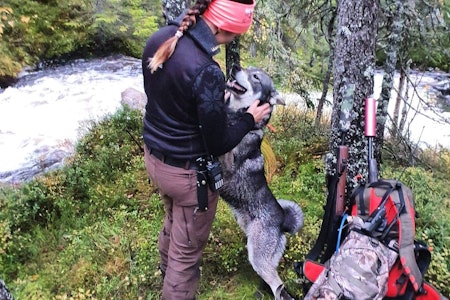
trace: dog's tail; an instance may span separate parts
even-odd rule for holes
[[[278,203],[280,204],[284,211],[284,220],[282,226],[283,232],[289,232],[290,234],[294,234],[302,228],[304,219],[302,210],[298,204],[290,200],[278,199]]]

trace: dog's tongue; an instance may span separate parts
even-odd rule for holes
[[[239,84],[238,84],[236,80],[231,80],[233,81],[228,81],[226,87],[229,90],[239,94],[242,94],[246,92],[246,89]]]

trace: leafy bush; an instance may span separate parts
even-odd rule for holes
[[[62,1],[41,1],[24,0],[20,1],[11,1],[4,7],[0,7],[0,48],[2,55],[0,59],[0,85],[10,84],[24,66],[34,66],[42,63],[46,64],[73,58],[107,55],[118,53],[135,57],[141,57],[143,45],[150,35],[157,30],[160,24],[160,3],[155,0],[117,1],[113,0],[109,1],[74,0]],[[6,82],[9,77],[11,82]]]
[[[386,166],[385,177],[394,178],[399,179],[412,189],[415,201],[415,206],[418,217],[416,221],[416,239],[421,240],[428,244],[432,250],[432,259],[430,267],[426,274],[426,279],[443,293],[449,295],[450,289],[444,282],[449,282],[450,278],[450,257],[449,253],[450,245],[450,224],[448,221],[450,217],[450,188],[447,183],[447,180],[441,180],[433,173],[427,171],[419,167],[403,169],[392,169]]]
[[[273,116],[271,123],[277,132],[267,132],[267,138],[270,142],[280,161],[281,167],[287,171],[291,171],[295,172],[297,166],[309,161],[313,158],[321,157],[328,149],[327,145],[329,138],[329,128],[326,121],[318,126],[314,126],[314,110],[299,107],[291,103],[284,107],[278,107]]]
[[[87,135],[77,145],[76,152],[63,169],[49,173],[19,187],[2,188],[0,196],[0,275],[7,283],[17,299],[159,299],[161,284],[157,239],[164,213],[163,207],[156,189],[148,183],[141,149],[142,141],[141,137],[142,115],[124,108],[101,121],[86,124]],[[273,172],[270,184],[275,197],[295,201],[302,207],[305,217],[305,225],[300,232],[293,236],[288,235],[287,248],[280,262],[279,271],[289,290],[298,295],[302,294],[301,279],[294,273],[293,264],[302,260],[318,236],[326,198],[325,169],[322,154],[327,150],[326,125],[314,128],[311,112],[287,109],[275,112],[272,123],[278,132],[267,132],[267,140],[273,150],[278,166]],[[238,227],[227,205],[221,200],[203,260],[199,299],[244,299],[254,297],[271,297],[270,292],[261,287],[260,280],[248,262],[245,236]],[[435,173],[420,167],[399,168],[386,162],[382,169],[384,177],[401,178],[414,192],[420,217],[417,222],[417,236],[433,247],[433,258],[426,278],[445,294],[449,294],[448,271],[450,262],[449,243],[450,230],[449,219],[450,192],[446,175]],[[440,157],[448,158],[444,151]]]

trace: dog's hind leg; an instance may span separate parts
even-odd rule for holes
[[[247,235],[247,243],[249,260],[256,273],[269,285],[276,300],[292,300],[294,299],[286,290],[277,270],[281,258],[284,252],[286,243],[286,237],[278,228],[272,227],[268,227],[267,224],[253,223]]]

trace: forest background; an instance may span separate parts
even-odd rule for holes
[[[129,136],[140,137],[140,115],[125,109],[99,123],[94,123],[88,128],[89,134],[79,143],[76,154],[65,168],[18,187],[3,187],[0,196],[0,277],[5,279],[18,299],[110,299],[158,299],[160,281],[157,266],[156,235],[159,228],[162,211],[158,198],[147,185],[140,150]],[[267,134],[275,156],[269,158],[271,186],[278,197],[298,200],[307,215],[305,227],[299,235],[290,238],[279,270],[289,289],[301,294],[301,281],[293,272],[292,263],[303,259],[317,235],[323,210],[325,170],[322,157],[328,150],[329,124],[326,116],[317,120],[318,112],[309,92],[329,89],[330,42],[333,38],[332,24],[336,15],[336,3],[332,1],[296,1],[292,3],[272,0],[258,2],[253,30],[240,39],[243,65],[263,66],[272,75],[280,90],[300,94],[311,109],[303,112],[290,108],[277,113],[274,122],[279,130],[278,134]],[[44,68],[53,64],[62,64],[74,58],[104,56],[116,53],[139,57],[148,36],[164,23],[160,1],[121,0],[75,1],[40,1],[3,1],[0,7],[0,83],[3,88],[13,83],[23,68]],[[448,296],[450,256],[448,210],[450,203],[448,183],[450,166],[448,148],[418,149],[407,140],[408,132],[403,132],[401,136],[384,144],[382,174],[387,177],[402,177],[416,194],[417,204],[421,217],[418,221],[418,237],[434,247],[433,261],[426,278]],[[440,1],[391,1],[383,1],[378,17],[377,64],[381,69],[389,55],[388,48],[393,24],[398,25],[399,8],[408,8],[401,11],[401,46],[398,52],[399,69],[440,69],[448,72],[450,61],[449,18],[450,2]],[[206,254],[201,292],[204,299],[229,299],[253,297],[260,283],[246,260],[245,241],[226,207],[221,206]],[[178,1],[165,1],[165,10]]]

